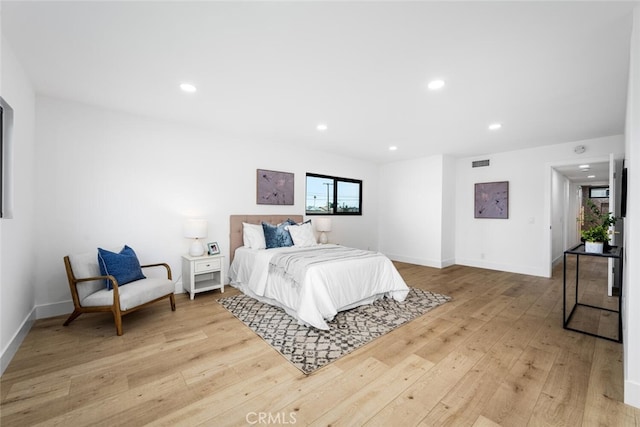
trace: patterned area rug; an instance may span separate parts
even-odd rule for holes
[[[338,313],[332,321],[328,322],[331,330],[327,331],[299,325],[296,320],[279,308],[264,304],[243,294],[220,299],[218,302],[274,348],[305,374],[309,374],[321,367],[343,356],[402,325],[407,322],[450,300],[450,297],[410,287],[410,291],[404,302],[400,303],[390,298],[383,298],[371,304]]]

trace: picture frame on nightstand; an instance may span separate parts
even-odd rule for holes
[[[215,255],[220,254],[220,249],[217,242],[211,242],[207,244],[208,251],[208,255]]]

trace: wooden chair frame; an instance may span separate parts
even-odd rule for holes
[[[124,311],[120,309],[119,286],[117,280],[111,275],[82,278],[76,278],[73,272],[69,256],[64,256],[64,262],[70,289],[74,305],[74,310],[63,325],[67,326],[82,313],[113,312],[117,335],[120,336],[123,334],[122,321],[122,316],[138,310],[150,305],[163,299],[169,298],[172,312],[176,310],[175,300],[175,296],[173,292]],[[83,307],[80,302],[77,287],[78,283],[105,279],[111,281],[113,288],[113,304],[104,306],[93,306]],[[141,268],[161,267],[165,267],[167,271],[167,278],[172,281],[172,275],[170,266],[165,263],[142,265]]]

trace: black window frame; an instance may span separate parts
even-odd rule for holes
[[[363,184],[362,180],[348,178],[338,177],[327,175],[307,172],[305,178],[305,215],[327,215],[350,216],[361,216],[363,211],[362,195],[363,193]],[[307,203],[308,185],[308,177],[325,179],[333,181],[332,188],[333,186],[332,197],[330,204],[331,208],[330,211],[309,211]],[[359,205],[358,211],[339,211],[336,209],[338,204],[338,185],[340,182],[354,184],[358,184],[359,188],[359,192],[358,196],[359,202],[358,207]]]

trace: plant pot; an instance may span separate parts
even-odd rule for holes
[[[593,242],[585,241],[585,252],[590,253],[597,253],[602,254],[603,252],[604,242]]]

